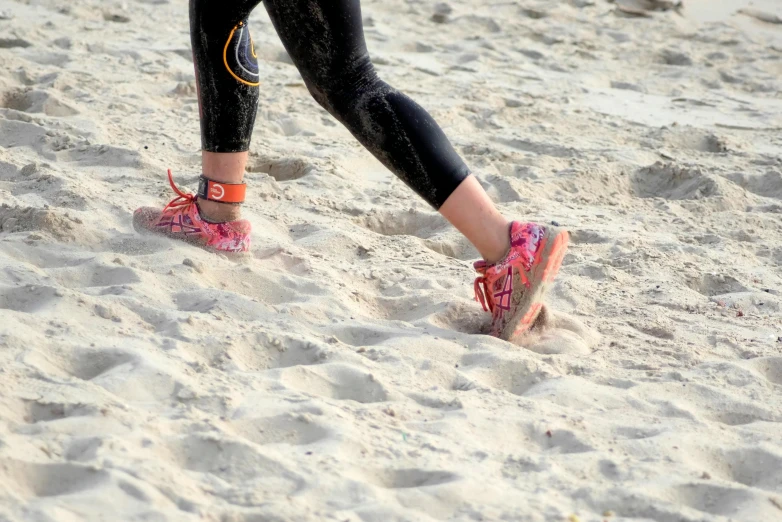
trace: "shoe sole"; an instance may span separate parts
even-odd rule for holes
[[[550,227],[546,232],[539,255],[539,260],[528,275],[528,279],[531,285],[525,292],[515,314],[506,324],[499,337],[512,342],[524,334],[534,325],[544,306],[543,300],[549,288],[558,274],[569,246],[570,234],[565,230]],[[514,284],[523,285],[519,276],[514,273]]]

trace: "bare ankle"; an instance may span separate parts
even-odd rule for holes
[[[491,240],[487,240],[482,252],[481,255],[487,263],[492,264],[504,259],[507,255],[510,249],[509,223],[509,224],[496,227],[492,227],[492,230],[487,230],[487,239],[489,233],[493,236]]]
[[[485,261],[489,264],[493,264],[498,262],[505,258],[508,254],[510,250],[510,243],[508,242],[507,246],[490,251],[487,256],[483,256]]]
[[[206,200],[199,198],[197,203],[201,217],[207,221],[219,223],[239,220],[241,217],[241,210],[240,205],[224,203]]]

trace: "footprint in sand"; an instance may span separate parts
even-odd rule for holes
[[[69,495],[95,488],[104,483],[109,481],[109,472],[97,469],[93,466],[84,466],[70,463],[54,464],[40,464],[8,459],[3,459],[0,463],[0,488],[5,491],[13,492],[22,497],[49,497]]]
[[[0,310],[11,310],[16,312],[31,313],[39,312],[48,308],[56,304],[60,297],[58,290],[54,287],[50,286],[27,285],[17,287],[3,288],[0,292]]]
[[[719,484],[701,483],[684,483],[671,488],[666,497],[675,499],[676,504],[688,506],[703,513],[715,515],[729,516],[733,520],[778,520],[781,512],[773,503],[766,500],[765,495],[755,489],[732,487]]]
[[[687,283],[688,287],[707,297],[721,296],[721,295],[746,292],[750,290],[735,278],[729,275],[721,274],[703,274],[690,279]]]
[[[279,182],[290,181],[299,179],[316,170],[316,165],[308,159],[296,158],[274,158],[263,156],[253,157],[247,168],[248,172],[259,172],[267,174]]]
[[[766,357],[753,359],[750,363],[754,370],[763,375],[768,382],[772,384],[782,386],[782,357]]]
[[[746,190],[756,195],[769,198],[782,199],[782,173],[775,171],[769,171],[761,175],[755,175],[743,172],[729,174],[727,178]]]
[[[529,442],[530,447],[537,447],[538,451],[546,453],[569,454],[584,453],[594,451],[594,448],[587,442],[581,439],[586,436],[571,429],[564,428],[551,430],[536,420],[535,422],[524,423],[521,427],[522,432],[526,435],[525,439]]]
[[[377,470],[366,475],[367,480],[381,487],[389,489],[418,488],[422,487],[435,486],[460,479],[457,475],[444,471],[430,471],[418,469],[389,469],[385,470]]]
[[[36,424],[42,422],[48,422],[66,418],[84,415],[87,409],[84,405],[78,404],[70,404],[62,402],[56,402],[26,401],[26,406],[27,412],[25,416],[25,421],[31,424]]]
[[[126,364],[132,365],[138,363],[139,358],[131,352],[111,349],[100,349],[98,350],[87,350],[71,351],[72,354],[67,361],[63,361],[64,368],[71,376],[84,380],[91,380],[101,375],[108,373],[113,369]]]
[[[65,117],[79,114],[79,111],[45,91],[21,89],[7,92],[0,97],[0,107],[6,108],[23,112],[34,113],[43,113],[48,116],[59,117]]]
[[[515,395],[522,396],[531,388],[539,383],[559,376],[552,369],[538,362],[529,355],[522,352],[513,351],[500,354],[493,352],[479,352],[473,351],[463,356],[460,361],[459,368],[463,374],[458,374],[464,379],[469,378],[486,387],[503,390]]]
[[[412,209],[407,211],[379,212],[370,212],[368,216],[361,220],[359,224],[376,233],[387,236],[408,235],[426,239],[448,226],[444,218],[436,212],[426,212]]]
[[[698,168],[689,168],[672,164],[658,162],[650,166],[639,170],[634,180],[634,190],[637,196],[644,198],[652,198],[659,197],[672,200],[701,199],[721,195],[720,185],[717,179],[708,175]]]
[[[242,487],[253,482],[265,481],[263,488],[269,493],[284,495],[292,493],[297,487],[297,476],[282,463],[266,456],[253,445],[215,433],[195,434],[169,439],[166,445],[170,461],[182,469],[192,472],[211,474],[220,479],[229,487]]]
[[[392,400],[394,394],[389,391],[387,386],[376,379],[374,375],[354,366],[342,364],[331,363],[312,367],[294,367],[283,370],[280,381],[284,386],[308,395],[339,400],[350,400],[365,404]]]
[[[0,38],[0,49],[25,48],[29,47],[33,44],[25,40],[18,38]]]
[[[11,207],[4,204],[0,206],[0,232],[43,231],[62,241],[70,241],[81,239],[82,222],[78,219],[51,209],[42,209],[30,207]]]
[[[239,336],[236,336],[227,352],[231,362],[243,371],[263,371],[269,369],[305,366],[321,364],[329,357],[329,350],[322,344],[308,339],[304,336],[272,334],[268,332],[254,332]]]
[[[725,178],[710,174],[699,168],[669,163],[658,162],[650,166],[639,169],[632,179],[632,190],[635,196],[642,198],[658,198],[685,203],[697,203],[697,209],[708,208],[712,210],[734,210],[743,209],[749,202],[748,193],[733,182]]]
[[[753,447],[743,447],[734,450],[730,450],[721,455],[721,459],[728,469],[730,479],[746,486],[779,492],[782,488],[782,453],[775,451],[771,448]]]
[[[329,431],[316,423],[309,421],[307,416],[286,414],[273,417],[249,418],[241,418],[231,422],[237,433],[253,443],[261,445],[274,444],[303,445],[313,444],[328,437]]]

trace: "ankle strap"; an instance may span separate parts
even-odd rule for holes
[[[197,196],[202,199],[223,203],[240,204],[244,203],[246,192],[246,184],[242,183],[227,183],[215,181],[200,175]]]

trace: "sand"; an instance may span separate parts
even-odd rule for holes
[[[550,299],[546,325],[518,347],[484,335],[487,318],[472,296],[474,248],[356,144],[347,132],[312,101],[261,8],[251,17],[263,82],[249,170],[246,215],[254,224],[252,253],[235,259],[132,231],[131,212],[140,205],[163,205],[171,196],[164,170],[171,167],[179,184],[194,190],[199,168],[198,112],[190,53],[186,1],[174,0],[57,2],[0,0],[0,521],[421,521],[432,520],[758,522],[782,520],[782,28],[735,11],[748,2],[702,16],[705,2],[696,0],[683,13],[655,12],[647,17],[628,17],[603,0],[473,2],[449,0],[451,12],[434,22],[435,2],[388,0],[363,1],[368,45],[382,78],[413,97],[433,114],[506,216],[569,226],[574,242]],[[778,2],[753,5],[782,16]]]

